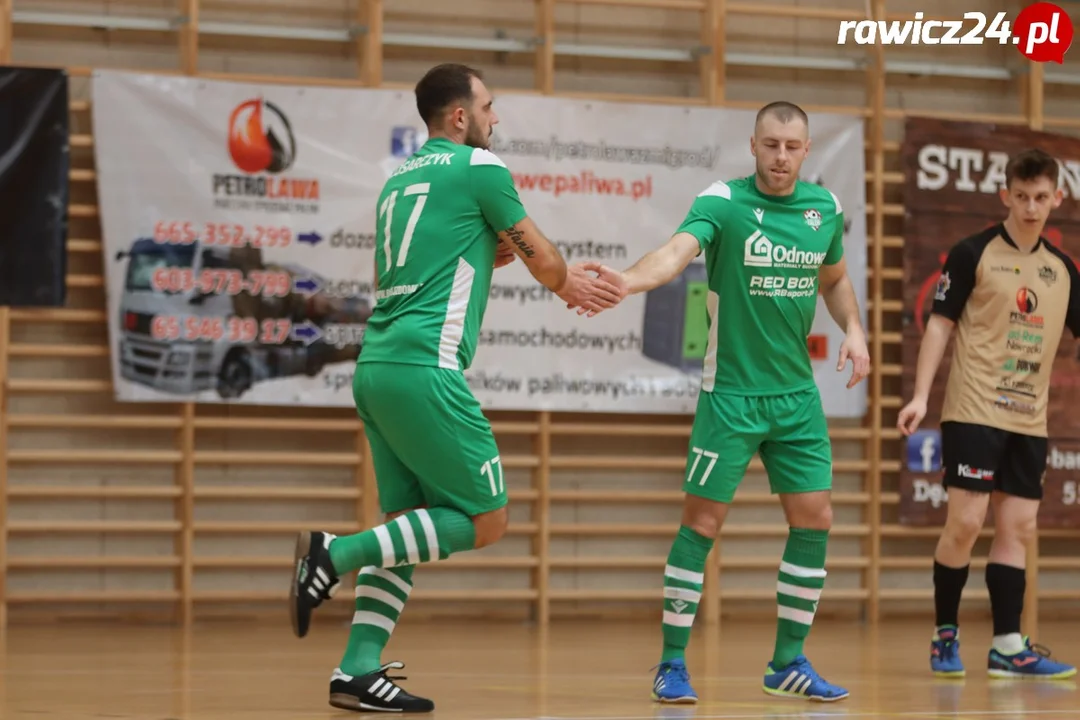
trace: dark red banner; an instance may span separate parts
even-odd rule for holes
[[[1074,258],[1080,258],[1080,139],[1015,126],[908,118],[901,150],[901,161],[905,177],[904,200],[906,206],[904,257],[903,403],[912,397],[920,342],[945,256],[956,242],[1006,218],[1007,212],[998,194],[1005,182],[1005,168],[1010,154],[1034,147],[1047,151],[1061,162],[1064,202],[1051,216],[1043,235]],[[1077,482],[1080,477],[1080,356],[1070,332],[1065,329],[1053,369],[1048,412],[1049,453],[1040,523],[1044,527],[1080,527],[1080,504],[1077,497]],[[951,341],[932,386],[927,416],[916,434],[904,440],[900,486],[899,521],[905,525],[932,526],[944,524],[947,495],[941,484],[940,414],[954,346]]]

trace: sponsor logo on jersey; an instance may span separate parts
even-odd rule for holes
[[[948,272],[943,272],[938,281],[935,296],[935,300],[940,301],[945,301],[947,293],[951,286],[951,279]]]
[[[804,214],[804,219],[807,225],[815,231],[819,230],[822,223],[822,215],[817,209],[809,209]]]
[[[764,210],[761,208],[755,208],[753,211],[756,217],[759,224],[763,221]]]
[[[1043,351],[1043,335],[1025,330],[1011,330],[1008,335],[1006,346],[1008,350],[1023,353],[1027,355],[1040,355]]]
[[[807,269],[817,270],[824,261],[826,253],[800,250],[774,243],[758,229],[745,241],[744,258],[744,265],[751,267],[765,267]]]
[[[784,297],[796,298],[801,297],[812,297],[817,295],[817,276],[795,277],[754,275],[750,280],[750,292],[751,296]]]
[[[999,392],[1009,392],[1032,398],[1036,397],[1034,385],[1030,383],[1016,380],[1009,377],[1003,377],[996,389]]]
[[[995,400],[994,405],[1009,412],[1013,412],[1028,415],[1034,415],[1036,411],[1035,405],[1010,398],[1004,395],[1001,395]]]
[[[997,265],[991,267],[992,272],[1001,272],[1008,273],[1016,275],[1020,274],[1021,270],[1019,266]]]
[[[1004,371],[1013,372],[1024,374],[1039,374],[1041,369],[1041,362],[1033,361],[1017,358],[1008,358],[1003,365]]]
[[[1027,287],[1022,287],[1017,290],[1015,298],[1016,309],[1010,313],[1010,321],[1015,324],[1019,324],[1031,327],[1041,328],[1045,325],[1043,316],[1035,314],[1039,305],[1039,298],[1033,290]]]
[[[1055,270],[1049,266],[1041,266],[1038,271],[1038,276],[1043,282],[1049,286],[1055,283],[1057,279],[1057,274]]]

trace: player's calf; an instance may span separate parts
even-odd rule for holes
[[[335,670],[331,678],[329,704],[336,708],[361,712],[426,713],[434,710],[434,704],[431,700],[410,694],[393,681],[407,678],[387,676],[386,671],[393,668],[404,668],[403,663],[392,662],[371,673],[361,676],[352,676],[344,673],[339,669]]]

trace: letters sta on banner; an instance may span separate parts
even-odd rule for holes
[[[905,266],[902,394],[905,404],[912,398],[919,347],[948,251],[957,242],[1005,219],[1007,212],[997,193],[1004,184],[1004,168],[1010,155],[1036,146],[1052,154],[1062,166],[1061,181],[1065,196],[1062,206],[1052,212],[1043,235],[1075,259],[1080,259],[1080,139],[1030,130],[1023,127],[909,118],[901,151],[905,177]],[[1074,527],[1080,520],[1080,416],[1074,411],[1080,402],[1080,356],[1076,342],[1066,327],[1051,370],[1048,363],[1034,363],[1024,357],[1025,342],[1039,343],[1037,332],[1014,343],[1017,354],[1001,368],[1001,385],[1018,382],[1025,373],[1051,373],[1048,414],[1048,457],[1039,522],[1044,527]],[[915,526],[943,525],[946,516],[948,492],[943,488],[940,425],[941,404],[949,374],[954,343],[950,342],[931,389],[927,415],[918,432],[903,440],[899,514],[900,523]],[[981,468],[961,468],[961,472],[977,473]]]

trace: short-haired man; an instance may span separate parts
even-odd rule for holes
[[[628,294],[645,292],[673,281],[703,251],[708,279],[708,339],[700,394],[694,420],[683,486],[685,497],[681,526],[671,548],[664,571],[663,647],[651,697],[663,703],[696,703],[685,662],[685,652],[701,594],[706,561],[753,455],[760,453],[773,492],[778,494],[790,529],[777,581],[777,627],[774,649],[763,678],[763,690],[768,694],[820,701],[842,700],[849,692],[822,679],[802,652],[825,584],[826,547],[831,524],[832,455],[829,431],[807,346],[820,292],[833,319],[847,332],[839,352],[839,372],[850,358],[853,368],[849,389],[869,373],[870,361],[854,288],[848,276],[843,249],[844,215],[839,199],[827,189],[799,179],[800,169],[811,147],[806,112],[789,102],[775,102],[760,109],[749,146],[757,164],[754,174],[712,184],[698,195],[681,225],[668,241],[621,274],[606,269],[601,272]]]
[[[433,67],[415,86],[417,108],[430,138],[390,176],[377,200],[376,255],[377,304],[368,324],[353,383],[354,398],[370,445],[381,507],[388,522],[352,536],[336,537],[324,532],[304,532],[298,537],[290,597],[294,633],[301,637],[307,633],[312,612],[338,588],[340,574],[357,570],[356,607],[348,647],[330,682],[330,705],[355,711],[430,712],[435,704],[402,690],[385,671],[400,664],[383,665],[380,656],[411,592],[414,567],[499,541],[507,528],[507,497],[499,453],[491,428],[463,374],[473,361],[494,269],[520,257],[534,278],[571,306],[595,312],[619,302],[618,288],[588,272],[590,263],[570,266],[526,214],[506,165],[487,149],[496,119],[492,98],[478,71],[457,63]]]
[[[1071,259],[1040,236],[1051,211],[1063,202],[1058,161],[1045,152],[1035,149],[1016,154],[1006,166],[1006,183],[999,196],[1009,213],[1004,221],[956,243],[947,256],[919,353],[913,399],[900,412],[897,425],[905,436],[914,432],[925,417],[932,383],[955,326],[958,332],[941,415],[941,434],[944,483],[949,492],[947,518],[934,555],[935,629],[930,651],[931,672],[942,677],[961,677],[966,673],[959,653],[958,614],[962,591],[967,580],[972,550],[992,503],[994,511],[994,534],[985,575],[992,609],[994,634],[988,657],[988,673],[995,677],[1072,677],[1077,669],[1050,659],[1020,633],[1025,586],[1026,545],[1035,537],[1047,455],[1047,403],[1052,366],[1064,328],[1080,335],[1080,275]]]

